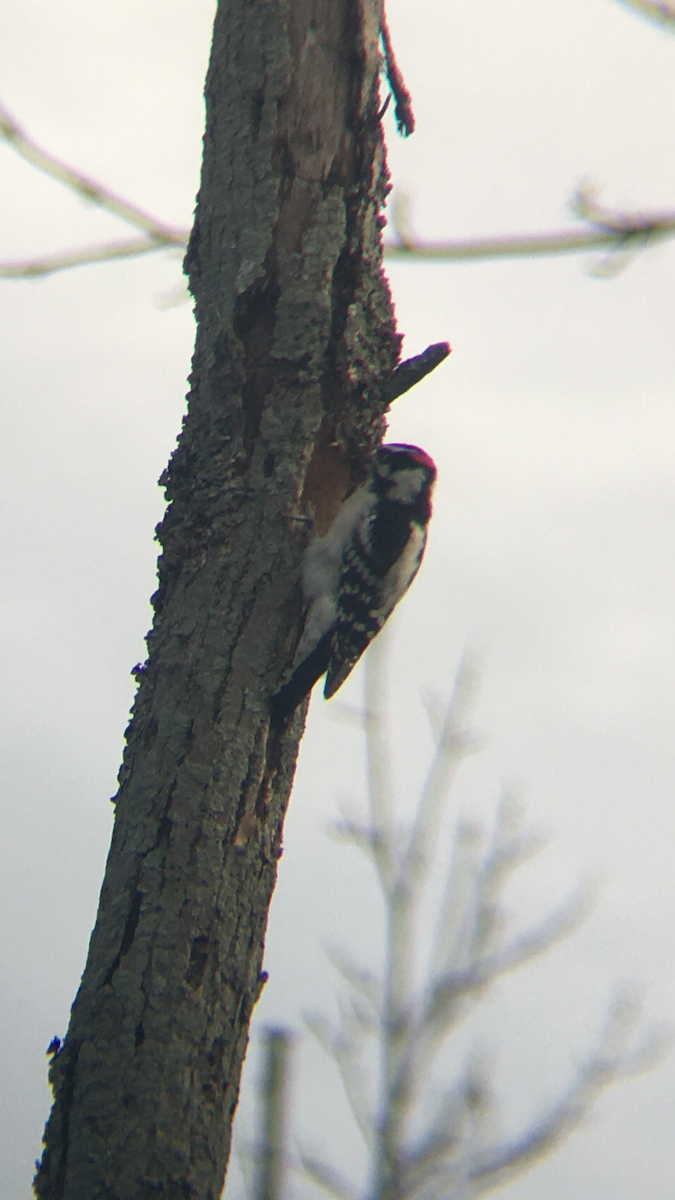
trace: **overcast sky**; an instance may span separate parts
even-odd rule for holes
[[[645,1026],[670,1021],[675,1007],[674,941],[675,459],[675,246],[665,243],[635,258],[611,281],[594,277],[592,256],[458,265],[391,264],[390,276],[407,355],[447,338],[452,357],[391,413],[391,438],[423,444],[440,466],[436,510],[424,570],[391,626],[389,693],[401,806],[412,805],[429,744],[421,695],[447,696],[460,658],[468,647],[480,663],[481,680],[473,720],[486,746],[461,772],[452,805],[464,815],[487,823],[505,783],[551,840],[509,896],[514,918],[526,923],[549,910],[581,876],[601,882],[597,910],[575,938],[497,990],[485,1020],[509,1125],[549,1100],[592,1040],[615,982],[630,980],[643,991]],[[3,1034],[0,1194],[10,1200],[26,1197],[48,1106],[44,1052],[53,1035],[64,1034],[93,922],[110,831],[111,804],[133,686],[129,670],[144,654],[162,496],[156,485],[180,424],[194,331],[189,303],[165,307],[181,283],[179,255],[80,269],[39,282],[0,282],[3,411],[0,478],[2,502],[0,843],[3,926],[0,1004]],[[608,207],[675,209],[675,41],[613,0],[389,1],[391,31],[416,110],[417,133],[404,143],[389,129],[393,183],[409,198],[412,224],[421,240],[554,229],[573,223],[567,202],[582,178],[595,180]],[[203,118],[202,93],[213,6],[205,0],[118,0],[114,6],[27,0],[0,10],[0,99],[41,144],[168,222],[189,226],[197,187]],[[303,1010],[334,1011],[336,983],[321,943],[336,940],[374,957],[378,922],[366,866],[325,836],[345,797],[357,809],[364,791],[360,734],[335,716],[341,702],[360,705],[364,678],[358,669],[332,707],[315,697],[290,810],[265,959],[270,976],[255,1023],[284,1022],[300,1031]],[[675,1056],[658,1070],[607,1095],[589,1125],[553,1158],[503,1193],[524,1198],[650,1200],[673,1194]],[[0,260],[125,236],[125,228],[37,174],[0,144]],[[294,1128],[305,1144],[359,1162],[335,1081],[311,1049],[300,1049],[294,1071]]]

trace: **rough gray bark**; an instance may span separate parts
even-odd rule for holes
[[[269,734],[268,702],[292,653],[299,620],[298,567],[307,529],[291,518],[303,486],[325,522],[382,432],[383,382],[396,364],[398,349],[388,289],[381,273],[380,208],[387,185],[378,108],[380,0],[220,0],[206,89],[207,117],[201,190],[186,264],[196,304],[198,328],[186,422],[164,480],[170,505],[158,532],[162,546],[153,630],[127,737],[113,837],[87,962],[65,1042],[52,1053],[54,1101],[35,1187],[41,1200],[129,1200],[152,1195],[216,1199],[223,1183],[249,1020],[260,989],[263,943],[302,718],[282,738]]]

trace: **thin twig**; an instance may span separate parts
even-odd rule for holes
[[[630,8],[634,13],[655,23],[662,29],[671,33],[675,33],[675,7],[666,0],[620,0],[623,4]]]
[[[386,690],[385,669],[386,657],[384,652],[387,643],[388,633],[381,634],[370,648],[366,659],[365,682],[366,709],[367,792],[369,805],[368,822],[372,859],[378,874],[383,893],[387,901],[391,895],[397,875],[397,858],[394,833],[391,820],[391,807],[393,788],[391,766],[390,743],[385,726],[385,719],[380,701]]]
[[[549,233],[509,235],[452,241],[432,242],[409,241],[405,243],[387,243],[385,253],[389,259],[401,261],[473,261],[482,259],[547,256],[598,249],[625,250],[627,241],[635,242],[639,239],[650,244],[675,234],[675,214],[664,216],[645,216],[643,221],[627,231],[558,231]]]
[[[92,265],[96,263],[137,257],[168,248],[168,243],[164,241],[152,240],[146,237],[119,243],[105,244],[80,250],[53,254],[37,258],[0,263],[0,278],[13,279],[34,279],[75,267]]]
[[[412,108],[412,100],[397,63],[383,5],[380,30],[384,55],[384,69],[395,104],[395,115],[398,131],[402,136],[407,137],[413,133],[415,128],[415,120]]]
[[[424,242],[410,231],[407,198],[398,192],[392,204],[390,224],[395,241],[384,246],[387,257],[395,260],[428,261],[474,261],[486,259],[521,257],[537,257],[593,250],[606,250],[608,259],[617,254],[633,253],[675,234],[675,214],[672,210],[637,214],[622,214],[589,202],[597,193],[583,184],[572,198],[571,207],[578,215],[591,224],[593,228],[556,231],[537,234],[498,235],[483,238]]]
[[[108,211],[140,229],[154,240],[173,245],[183,245],[186,239],[186,232],[165,225],[139,207],[120,197],[97,181],[70,166],[37,145],[6,109],[0,107],[0,138],[5,139],[19,155],[46,174],[60,182],[83,198]]]
[[[119,243],[93,245],[76,250],[9,262],[0,263],[0,278],[35,278],[75,267],[106,261],[135,257],[169,247],[184,249],[188,231],[167,225],[134,204],[117,195],[104,185],[72,167],[40,147],[4,107],[0,106],[0,140],[4,140],[20,157],[85,200],[110,213],[143,232],[144,237]]]
[[[310,1179],[336,1200],[355,1200],[355,1193],[350,1182],[335,1169],[313,1156],[301,1154],[300,1161],[305,1172]]]

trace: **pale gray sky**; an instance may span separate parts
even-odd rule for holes
[[[443,338],[453,343],[452,358],[392,412],[391,437],[422,444],[440,464],[436,512],[425,567],[391,630],[391,702],[403,797],[419,777],[427,738],[419,693],[446,694],[465,646],[480,656],[483,678],[474,721],[488,744],[459,777],[457,807],[487,819],[504,781],[515,785],[535,823],[551,832],[550,847],[513,889],[513,909],[526,922],[555,903],[581,874],[595,871],[602,883],[599,907],[585,929],[564,947],[498,990],[486,1017],[510,1114],[522,1115],[553,1094],[602,1021],[604,1000],[616,980],[633,980],[644,989],[646,1022],[668,1020],[675,1007],[674,901],[675,445],[674,245],[643,254],[612,282],[590,275],[591,257],[457,266],[392,264],[390,273],[407,354]],[[77,270],[39,283],[0,282],[3,419],[0,479],[3,524],[0,808],[3,941],[0,993],[3,1045],[0,1194],[10,1200],[26,1197],[48,1103],[44,1051],[54,1034],[63,1034],[84,959],[107,849],[116,772],[133,687],[128,670],[143,657],[162,497],[155,484],[179,427],[193,338],[189,304],[162,310],[156,303],[180,282],[180,260],[167,257]],[[565,205],[582,177],[593,177],[609,206],[675,208],[675,42],[612,0],[390,2],[390,25],[413,100],[419,129],[407,143],[389,136],[394,185],[407,193],[420,238],[554,229],[572,222]],[[203,113],[201,96],[213,8],[206,0],[120,0],[111,6],[27,0],[0,13],[0,98],[40,143],[167,221],[189,225],[198,178]],[[322,954],[321,938],[369,947],[371,893],[366,868],[324,836],[342,798],[362,795],[360,740],[316,697],[302,750],[268,941],[269,981],[256,1019],[299,1025],[302,1010],[334,1006],[335,982]],[[655,1200],[671,1195],[675,1158],[675,1059],[608,1096],[585,1131],[506,1195]],[[124,228],[43,179],[0,145],[0,259],[124,236]],[[328,1072],[311,1049],[302,1050],[295,1072],[296,1124],[306,1143],[358,1158]],[[363,677],[355,670],[343,699],[359,704]]]

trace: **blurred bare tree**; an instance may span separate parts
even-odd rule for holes
[[[448,834],[448,810],[456,768],[476,746],[468,727],[474,687],[473,669],[464,664],[445,710],[430,714],[435,730],[436,750],[413,815],[404,823],[395,815],[391,740],[385,728],[382,644],[375,643],[366,661],[367,693],[365,727],[368,769],[366,821],[341,820],[336,835],[364,854],[378,881],[386,921],[381,969],[355,962],[346,947],[330,953],[345,985],[337,1025],[315,1015],[308,1026],[335,1063],[352,1114],[367,1150],[366,1183],[347,1175],[329,1159],[330,1133],[326,1131],[326,1153],[304,1153],[295,1161],[287,1145],[281,1157],[289,1167],[338,1200],[462,1200],[479,1195],[529,1169],[556,1150],[576,1130],[605,1089],[657,1063],[665,1050],[665,1036],[639,1030],[639,1004],[624,988],[610,1001],[602,1028],[581,1055],[577,1071],[546,1109],[513,1135],[499,1137],[507,1115],[493,1086],[490,1056],[457,1036],[499,979],[548,952],[580,926],[592,899],[589,889],[577,887],[565,903],[529,929],[510,931],[503,897],[513,873],[542,848],[543,839],[524,827],[517,805],[507,794],[498,806],[492,829],[460,818]],[[263,1129],[269,1125],[269,1069],[257,1103]],[[263,1163],[280,1159],[277,1115],[274,1146],[257,1150]],[[280,1200],[282,1173],[278,1166],[275,1191],[256,1189],[256,1200]]]

